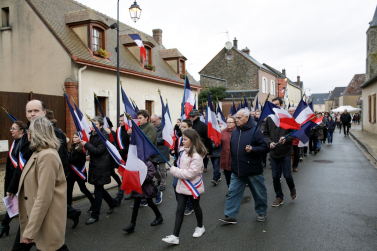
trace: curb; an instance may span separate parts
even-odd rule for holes
[[[373,158],[376,163],[377,163],[377,156],[370,147],[360,140],[350,131],[349,132],[349,133],[355,141],[356,140],[360,145],[361,146],[362,146],[367,153]]]
[[[74,201],[80,200],[87,197],[82,193],[80,193],[75,195],[74,195],[72,199]],[[2,221],[5,217],[6,211],[2,211],[1,213],[0,211],[0,221]],[[112,185],[104,189],[109,190],[110,190],[114,188],[116,188],[119,186],[116,184],[114,185]],[[16,218],[18,218],[18,216],[13,217]],[[92,193],[93,195],[95,194],[93,193]]]

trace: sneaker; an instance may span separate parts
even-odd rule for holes
[[[217,181],[213,180],[211,181],[214,185],[215,187],[217,185]]]
[[[264,214],[259,214],[257,218],[257,221],[262,222],[266,220],[266,215]]]
[[[297,192],[295,187],[291,189],[290,188],[291,195],[290,193],[292,200],[295,200],[297,197]]]
[[[167,236],[161,240],[163,241],[170,244],[177,244],[175,245],[179,244],[179,237],[173,236],[175,235],[169,235],[171,236]]]
[[[194,231],[193,237],[198,238],[196,237],[200,237],[204,234],[205,230],[204,226],[200,227],[202,228],[198,227],[195,228],[195,233]]]
[[[218,220],[227,224],[235,224],[237,223],[236,219],[235,219],[231,217],[225,216],[225,218],[221,218]]]
[[[162,196],[163,194],[160,190],[158,194],[156,197],[155,205],[156,204],[157,205],[161,204],[162,200]]]
[[[165,190],[165,186],[160,186],[159,189],[159,191],[164,191]]]
[[[303,160],[303,158],[301,156],[299,160],[300,160],[301,163]]]
[[[276,199],[272,204],[273,207],[278,207],[283,204],[283,199],[281,198],[276,198]]]
[[[221,177],[219,177],[218,181],[221,181]]]
[[[147,201],[145,199],[144,201],[142,200],[140,204],[141,207],[147,207],[148,205]]]
[[[185,216],[189,215],[195,211],[191,208],[186,207],[184,213]]]

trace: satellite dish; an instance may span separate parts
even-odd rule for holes
[[[225,48],[228,50],[230,50],[233,46],[231,42],[229,40],[227,43],[226,41]]]

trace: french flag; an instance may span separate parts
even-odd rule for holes
[[[1,106],[5,113],[10,117],[13,122],[18,121],[18,119],[14,117],[14,116],[7,112],[7,110],[2,106]]]
[[[77,117],[79,121],[81,129],[82,136],[82,140],[89,142],[90,136],[90,127],[88,123],[86,118],[85,118],[80,110],[74,102],[75,110],[76,110],[75,114]]]
[[[301,125],[305,123],[314,117],[315,115],[311,108],[301,99],[301,100],[293,116],[297,122],[297,123]]]
[[[144,134],[134,121],[130,121],[133,123],[133,131],[131,135],[131,138],[128,152],[128,156],[126,165],[120,165],[121,167],[117,171],[122,175],[123,179],[121,189],[125,191],[128,195],[131,191],[136,191],[141,194],[142,194],[141,186],[146,178],[147,172],[147,167],[146,163],[149,158],[154,155],[160,155],[159,151],[155,147]]]
[[[267,117],[271,117],[277,127],[280,127],[287,130],[289,129],[300,130],[300,126],[296,121],[288,112],[281,108],[268,101],[266,101],[263,111],[259,119],[259,121],[263,121],[263,119]]]
[[[133,103],[132,105],[124,91],[122,85],[121,87],[122,99],[124,106],[124,111],[130,115],[133,120],[137,121],[137,114],[135,110],[134,111]],[[127,131],[130,128],[132,128],[132,123],[128,120],[126,116],[124,116],[124,120],[126,125],[125,127]]]
[[[210,96],[208,91],[207,96],[208,102],[207,111],[206,122],[207,126],[208,136],[215,144],[217,147],[220,143],[221,135],[221,131],[219,125],[217,121],[215,110],[214,110]]]
[[[222,125],[222,126],[226,127],[226,121],[224,116],[219,105],[217,105],[217,117],[220,125]]]
[[[251,98],[250,103],[250,111],[254,111],[253,102]]]
[[[204,107],[204,104],[203,106],[200,117],[200,121],[204,123],[206,123],[206,118],[203,113],[204,110],[208,108]]]
[[[140,49],[140,58],[141,58],[145,59],[145,63],[147,59],[146,58],[146,51],[141,39],[139,35],[137,34],[129,34],[129,35],[134,41]]]
[[[233,105],[231,107],[230,113],[234,118],[236,116],[237,110],[233,99]]]
[[[255,110],[258,110],[259,108],[258,100],[258,96],[257,95],[256,101]]]
[[[101,116],[103,119],[104,124],[103,127],[104,128],[111,130],[109,125],[107,121],[106,115],[105,115],[98,99],[95,93],[95,98],[97,101],[99,109],[100,107]],[[110,141],[110,142],[114,142],[114,139],[111,132],[109,135]]]
[[[190,86],[190,84],[186,73],[184,92],[182,105],[183,107],[181,116],[182,120],[189,118],[189,114],[193,108],[195,103],[195,98]]]
[[[301,125],[301,129],[294,132],[290,135],[299,139],[300,140],[299,147],[306,146],[306,145],[309,141],[310,137],[310,130],[315,127],[319,125],[322,121],[323,120],[323,116],[319,118],[317,118],[315,117]],[[300,146],[301,143],[302,146]]]
[[[165,145],[169,145],[171,148],[174,144],[174,130],[168,113],[162,99],[161,94],[160,97],[162,108],[162,122],[161,120],[162,128],[162,138],[164,139],[165,143]]]

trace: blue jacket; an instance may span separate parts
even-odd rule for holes
[[[252,144],[252,150],[249,154],[245,151],[246,146],[250,144],[250,141],[256,128],[256,125],[253,119],[250,119],[244,127],[238,127],[232,132],[230,144],[231,154],[231,168],[232,172],[239,177],[245,176],[258,175],[263,173],[262,156],[263,154],[267,154],[270,150],[268,145],[261,131],[257,128]]]
[[[329,121],[329,119],[326,123],[327,132],[328,132],[332,133],[335,129],[335,122],[333,120]]]

